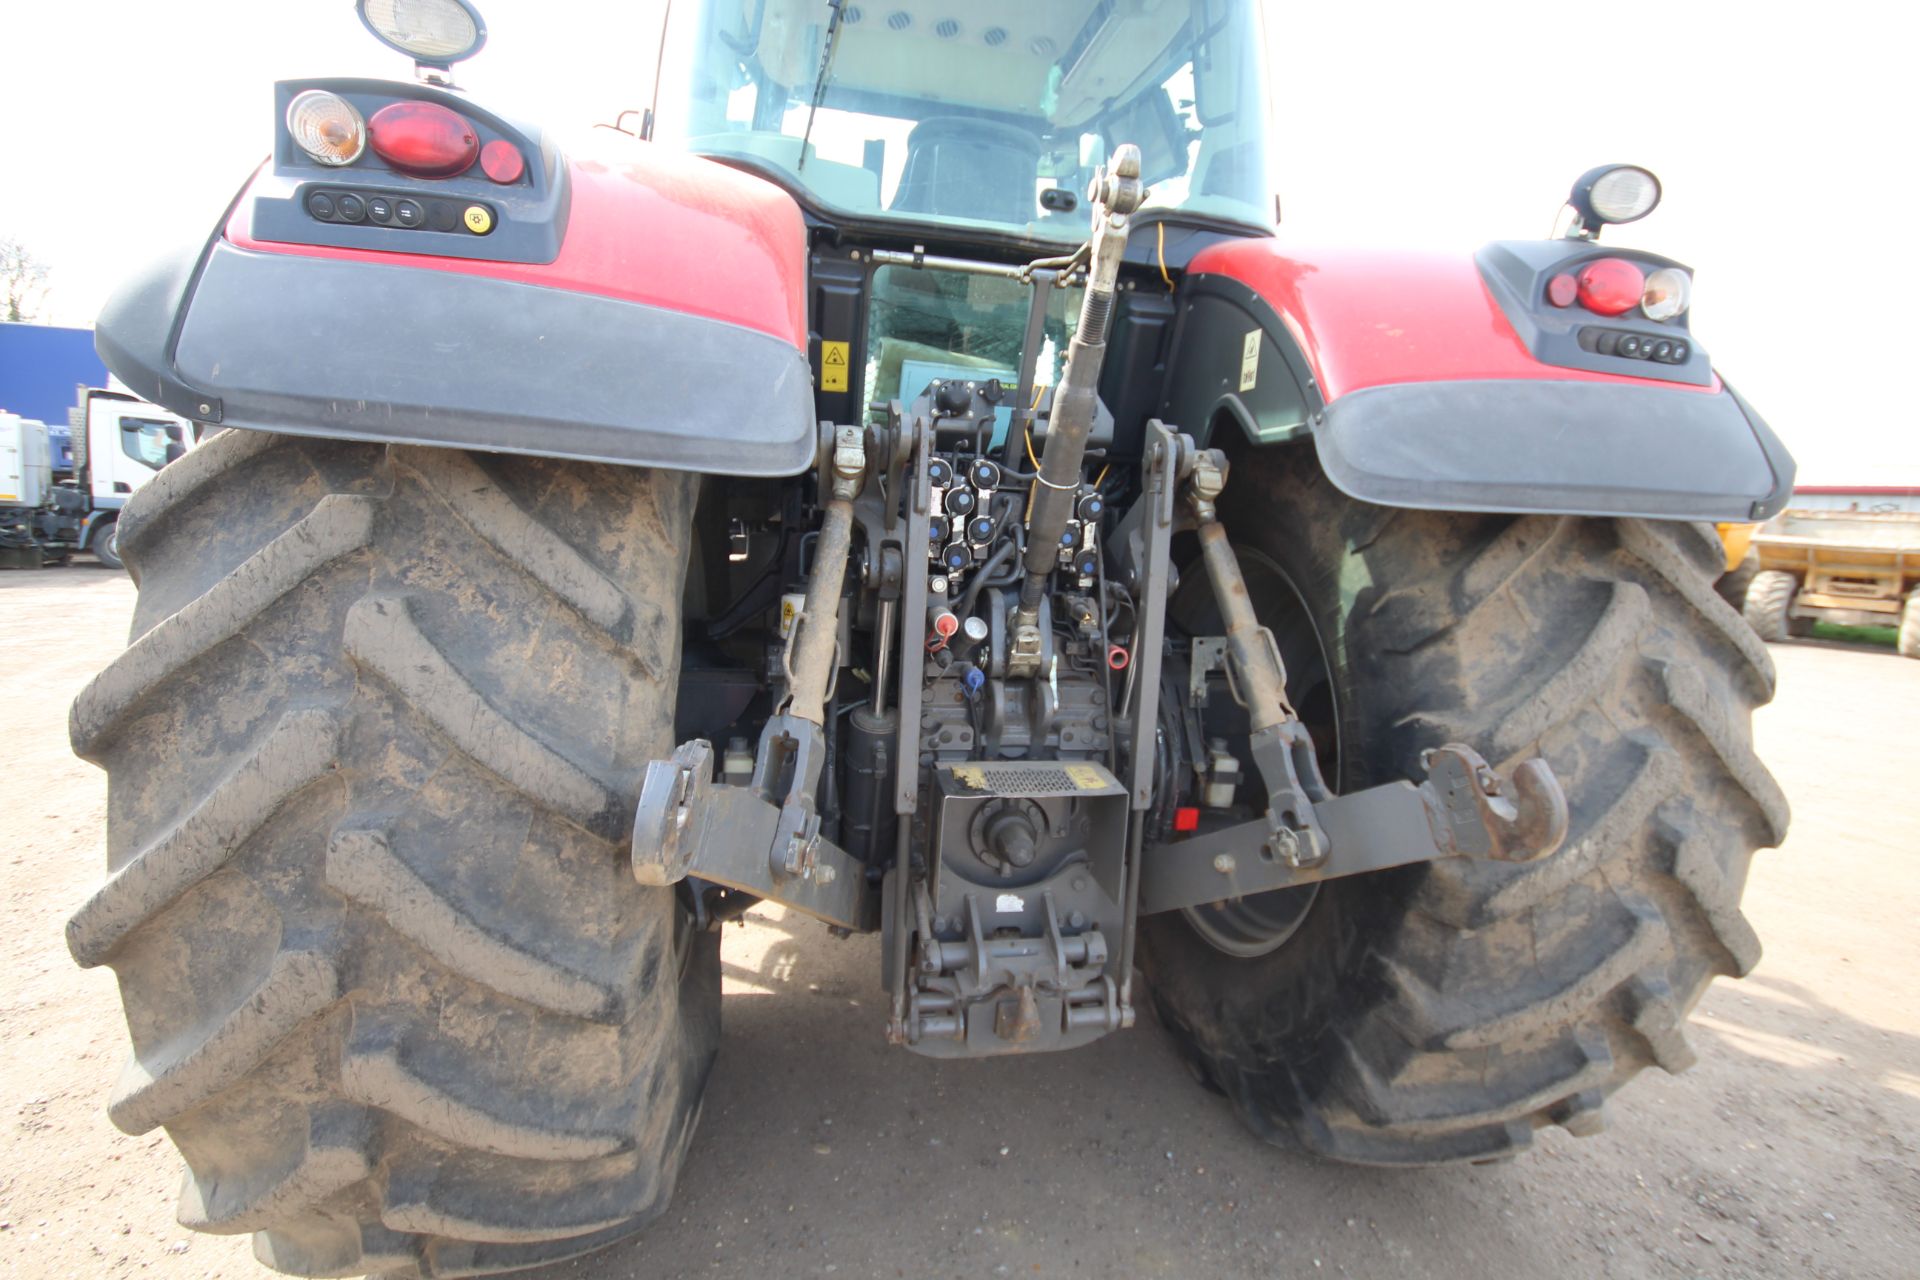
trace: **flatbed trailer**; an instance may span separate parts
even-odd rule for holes
[[[1761,568],[1747,591],[1744,613],[1765,640],[1808,634],[1816,621],[1855,626],[1899,626],[1899,649],[1904,656],[1920,658],[1920,513],[1831,511],[1788,509],[1763,526],[1751,539]]]

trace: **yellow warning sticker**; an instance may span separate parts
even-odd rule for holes
[[[850,342],[822,340],[820,390],[830,392],[845,392],[849,387]]]
[[[1070,764],[1064,767],[1066,773],[1077,790],[1099,790],[1107,784],[1101,770],[1096,767],[1082,764]]]

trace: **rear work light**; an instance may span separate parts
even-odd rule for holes
[[[373,151],[395,169],[416,176],[434,178],[453,177],[471,168],[480,150],[478,135],[472,124],[452,109],[428,102],[401,102],[390,104],[374,114],[368,126],[369,141]]]
[[[1620,315],[1641,304],[1646,282],[1644,274],[1635,264],[1621,258],[1603,258],[1587,264],[1577,275],[1578,300],[1589,310],[1602,315]]]
[[[1636,166],[1624,165],[1608,168],[1587,185],[1587,200],[1594,213],[1606,223],[1622,223],[1635,221],[1646,216],[1657,206],[1661,193],[1659,182],[1651,172]]]
[[[338,95],[322,90],[306,90],[294,97],[287,108],[286,125],[294,141],[306,154],[319,163],[336,167],[350,164],[361,156],[367,144],[368,128],[358,110]]]

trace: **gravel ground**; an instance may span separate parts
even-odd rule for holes
[[[1482,1280],[1544,1276],[1910,1277],[1920,1273],[1920,794],[1910,766],[1920,710],[1920,666],[1884,651],[1797,644],[1775,649],[1782,694],[1759,720],[1760,746],[1794,803],[1792,840],[1757,860],[1745,906],[1768,951],[1748,981],[1713,985],[1693,1019],[1699,1066],[1681,1078],[1649,1074],[1614,1102],[1610,1129],[1590,1140],[1544,1130],[1530,1156],[1502,1166],[1411,1173],[1333,1167],[1275,1152],[1245,1135],[1220,1100],[1196,1088],[1151,1024],[1073,1054],[943,1066],[884,1046],[875,941],[835,941],[817,924],[764,908],[726,935],[727,1034],[698,1141],[671,1211],[637,1242],[535,1275],[552,1278],[763,1277],[1428,1275]],[[127,579],[91,565],[0,576],[0,648],[7,672],[0,749],[0,813],[6,818],[0,999],[0,1266],[8,1276],[264,1277],[244,1239],[192,1236],[172,1223],[178,1163],[163,1134],[128,1139],[109,1126],[102,1107],[126,1049],[111,973],[73,967],[61,927],[101,874],[102,775],[67,753],[65,712],[74,692],[119,649],[134,595]]]

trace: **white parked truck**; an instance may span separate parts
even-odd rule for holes
[[[73,475],[56,481],[48,429],[44,423],[0,412],[0,562],[14,568],[64,562],[75,551],[89,551],[110,568],[122,567],[115,545],[117,517],[128,497],[195,442],[193,423],[121,390],[80,387],[73,418]]]

